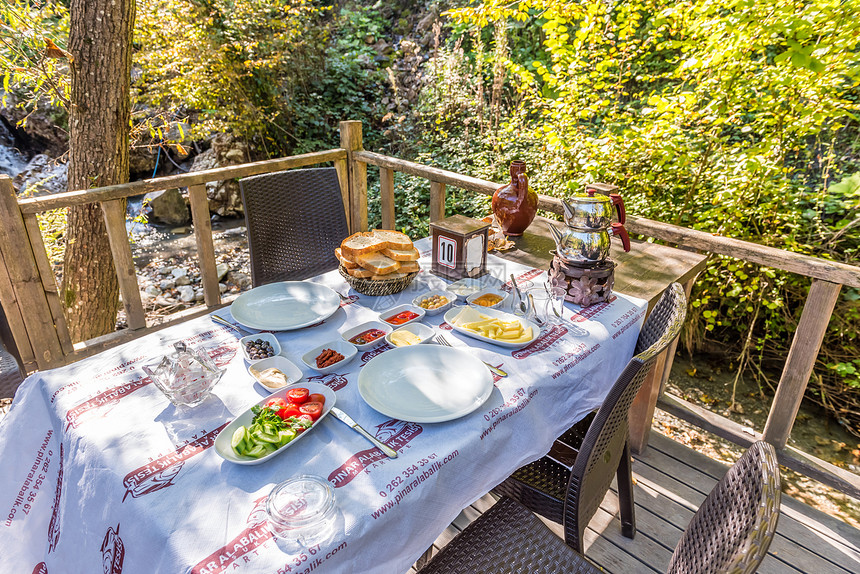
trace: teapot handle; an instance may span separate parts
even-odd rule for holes
[[[626,212],[623,199],[620,194],[610,194],[611,202],[615,205],[618,215],[618,222],[622,225],[626,223]]]
[[[631,246],[629,236],[626,230],[621,223],[612,223],[612,233],[620,237],[621,238],[623,247],[625,252],[630,252]]]

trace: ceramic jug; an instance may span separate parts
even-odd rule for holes
[[[510,166],[511,182],[497,189],[492,198],[492,206],[493,212],[504,234],[510,236],[521,236],[533,220],[537,211],[538,201],[537,194],[528,188],[528,179],[526,175],[526,164],[522,161],[513,161]]]

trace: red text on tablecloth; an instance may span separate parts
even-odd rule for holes
[[[123,542],[119,535],[119,523],[115,529],[111,527],[108,528],[100,548],[102,555],[104,574],[121,574],[123,565],[125,552]]]
[[[49,544],[48,549],[49,554],[55,550],[59,540],[60,532],[60,503],[62,490],[64,463],[64,446],[62,441],[59,446],[58,474],[55,492],[55,497],[52,507],[52,514],[48,529],[48,540]]]
[[[5,522],[5,526],[10,527],[19,507],[25,515],[29,514],[35,499],[41,486],[47,478],[47,473],[53,452],[48,446],[54,431],[49,428],[37,452],[33,463],[9,511]]]
[[[593,318],[597,316],[607,309],[611,303],[618,299],[614,294],[607,300],[585,308],[578,311],[574,311],[570,320],[577,322],[582,322]]]
[[[533,269],[535,268],[529,270],[522,273],[515,278],[518,284],[523,283],[532,279],[540,275],[543,271],[539,269]],[[511,281],[508,281],[502,285],[501,289],[507,292],[511,292],[513,288]]]
[[[446,464],[458,456],[459,451],[455,450],[441,459],[433,452],[402,472],[386,485],[385,489],[378,493],[382,498],[393,498],[371,514],[372,518],[377,519],[394,506],[399,504],[404,498],[422,483],[436,473]],[[404,483],[404,475],[407,479],[412,478],[410,482]],[[397,490],[401,486],[406,485]]]
[[[385,343],[369,351],[364,352],[361,357],[362,364],[365,364],[377,355],[381,354],[386,351],[393,349],[394,347],[386,343]]]
[[[143,496],[171,486],[186,461],[212,447],[220,431],[227,426],[228,422],[194,440],[189,441],[182,445],[172,452],[156,459],[146,465],[132,471],[125,476],[122,482],[126,489],[126,493],[123,498],[123,503],[129,494],[134,498]]]
[[[326,374],[306,377],[308,381],[316,381],[325,385],[335,391],[341,390],[343,388],[347,385],[348,381],[345,375],[332,373],[333,374]]]
[[[154,382],[151,377],[142,377],[115,387],[110,388],[69,410],[66,415],[67,426],[66,430],[77,428],[80,423],[82,415],[95,411],[104,407],[111,407],[119,403],[120,399]]]
[[[386,455],[378,448],[374,447],[357,452],[329,475],[328,479],[335,488],[343,487],[350,482],[370,465],[386,459]],[[399,451],[424,430],[420,424],[391,419],[376,427],[375,437],[396,451]]]
[[[631,315],[633,318],[619,328],[612,336],[614,340],[627,330],[638,323],[640,318],[644,316],[645,310],[639,312],[635,309],[629,311],[618,320],[613,322],[612,327],[614,328],[621,324],[624,318],[629,318]]]
[[[563,336],[569,331],[566,327],[559,325],[553,325],[544,333],[529,345],[521,349],[512,352],[511,357],[519,360],[524,359],[531,355],[544,351],[548,349]]]
[[[268,496],[256,499],[246,522],[246,526],[234,539],[205,558],[191,569],[190,574],[216,574],[223,573],[241,559],[245,562],[250,562],[250,553],[257,554],[256,549],[272,539],[272,534],[268,527],[266,511],[266,503]]]
[[[502,405],[493,409],[484,415],[486,421],[492,420],[493,424],[481,432],[480,439],[482,440],[487,436],[503,421],[516,414],[528,405],[532,398],[538,394],[538,389],[532,389],[526,397],[524,389],[520,388],[515,395],[511,397]]]
[[[345,541],[323,555],[321,547],[319,544],[310,547],[294,556],[291,561],[276,571],[276,574],[309,574],[321,566],[327,560],[343,549],[347,548],[347,542]],[[300,570],[294,570],[303,566],[305,567]]]
[[[562,368],[551,375],[551,379],[555,379],[561,376],[593,353],[600,347],[599,343],[594,344],[594,345],[586,350],[582,350],[586,347],[581,342],[577,350],[573,355],[569,353],[563,356],[565,361],[572,358]],[[557,360],[552,364],[556,365],[561,364],[561,362]]]

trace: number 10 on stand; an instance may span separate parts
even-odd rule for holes
[[[490,223],[460,215],[456,215],[430,223],[432,247],[432,265],[431,272],[446,279],[455,280],[480,277],[486,273],[486,252]]]

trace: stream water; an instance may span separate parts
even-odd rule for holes
[[[0,174],[6,174],[13,178],[26,167],[27,162],[21,154],[13,146],[13,137],[4,124],[0,121]]]

